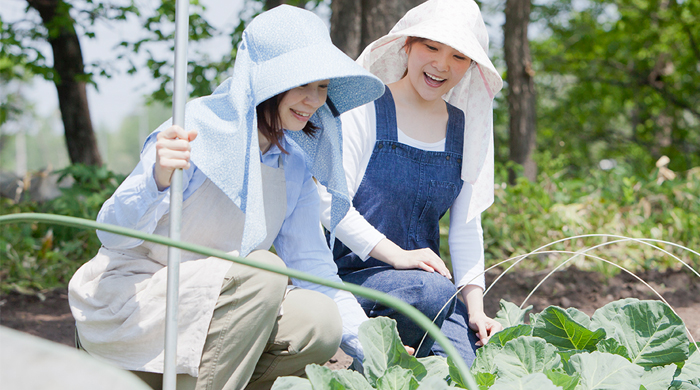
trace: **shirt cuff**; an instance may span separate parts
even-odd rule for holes
[[[363,349],[358,337],[356,335],[344,334],[342,340],[340,347],[345,353],[351,357],[360,361],[360,362],[364,361],[364,354]]]
[[[485,278],[483,273],[479,274],[475,273],[467,273],[455,284],[459,288],[466,285],[476,285],[485,290]]]
[[[145,181],[142,188],[140,192],[147,196],[151,200],[161,199],[170,193],[170,186],[163,190],[164,191],[159,191],[156,183],[155,176],[155,163],[151,169],[146,169],[145,174]]]
[[[376,234],[368,233],[364,239],[368,239],[367,245],[359,252],[361,253],[356,253],[362,261],[366,261],[370,256],[370,252],[375,248],[378,243],[386,237],[386,236],[378,231],[376,231]]]

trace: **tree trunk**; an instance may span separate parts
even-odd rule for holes
[[[364,48],[375,40],[388,33],[390,30],[407,11],[423,2],[423,0],[333,0],[331,4],[332,15],[331,20],[331,39],[335,45],[352,58],[357,58]]]
[[[264,5],[263,9],[265,10],[269,10],[273,8],[283,4],[287,4],[295,6],[302,8],[306,8],[305,7],[308,2],[309,1],[301,0],[264,0]]]
[[[48,41],[52,47],[54,62],[54,80],[57,90],[60,109],[64,126],[66,143],[71,163],[82,163],[88,165],[102,165],[101,159],[91,121],[86,91],[86,83],[87,77],[84,72],[84,65],[79,40],[74,28],[75,23],[68,13],[69,6],[63,0],[27,0],[30,6],[38,11],[44,25],[49,31]]]
[[[284,0],[265,0],[264,5],[264,10],[269,10],[275,7],[286,3]]]
[[[530,14],[531,0],[506,0],[504,32],[504,54],[507,67],[508,97],[510,121],[510,160],[523,166],[525,177],[532,181],[536,181],[537,167],[532,157],[536,147],[536,114],[534,77],[527,34]],[[509,171],[509,180],[512,184],[515,180],[515,172]]]

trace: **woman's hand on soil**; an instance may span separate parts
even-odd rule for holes
[[[437,272],[451,280],[452,277],[443,260],[429,248],[425,248],[407,251],[385,238],[380,241],[370,253],[371,256],[390,265],[396,269],[421,269],[428,272]]]
[[[500,331],[503,330],[503,326],[497,321],[485,315],[486,314],[482,312],[480,313],[469,314],[469,327],[476,332],[479,339],[476,343],[477,346],[482,346],[487,343],[491,336]]]
[[[190,166],[190,143],[196,138],[197,134],[196,130],[185,131],[181,126],[172,126],[157,134],[156,151],[156,160],[154,174],[157,186],[159,191],[163,191],[170,186],[172,175],[175,169],[188,169]]]

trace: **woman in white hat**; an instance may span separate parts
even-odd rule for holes
[[[488,35],[478,7],[473,0],[430,0],[409,11],[388,34],[367,47],[357,61],[387,84],[384,97],[343,115],[344,165],[353,206],[337,227],[334,254],[342,280],[383,291],[407,301],[433,319],[458,348],[468,363],[474,360],[474,349],[502,327],[483,313],[484,268],[483,239],[480,215],[493,201],[493,148],[492,113],[493,96],[502,88],[502,80],[487,55]],[[393,310],[363,298],[358,298],[369,317],[385,315],[396,319],[403,342],[417,349],[425,333],[412,322]],[[438,255],[440,244],[439,219],[450,210],[449,240],[455,283],[449,282],[450,272]],[[444,354],[442,348],[428,340],[422,343],[417,355]],[[330,211],[330,198],[321,187],[322,203]],[[459,287],[465,303],[451,300]],[[322,211],[322,222],[329,227],[330,214]]]
[[[149,136],[143,148],[140,163],[101,209],[97,220],[167,236],[170,177],[175,168],[183,168],[182,240],[207,246],[262,262],[282,265],[340,282],[335,265],[319,225],[319,199],[312,175],[331,188],[333,222],[338,223],[350,205],[342,167],[339,114],[376,99],[383,91],[383,83],[332,45],[325,25],[316,15],[297,7],[281,6],[256,17],[243,33],[232,77],[220,85],[213,94],[187,103],[185,129],[165,123]],[[362,358],[356,329],[367,317],[352,294],[297,280],[292,283],[302,288],[287,290],[287,277],[221,260],[183,251],[180,275],[177,366],[179,389],[269,389],[277,376],[302,374],[307,363],[324,363],[336,352],[339,344],[353,357]],[[98,231],[103,246],[97,255],[79,269],[69,283],[70,306],[76,319],[78,341],[85,351],[133,372],[156,388],[162,380],[167,251],[164,246]],[[274,243],[277,255],[267,252]]]

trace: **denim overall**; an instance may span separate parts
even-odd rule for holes
[[[447,103],[449,115],[444,152],[424,151],[398,142],[395,106],[390,90],[386,88],[384,96],[375,101],[376,117],[376,143],[361,183],[353,199],[353,205],[366,220],[389,239],[405,250],[429,248],[439,255],[440,240],[439,221],[456,199],[462,187],[461,168],[463,144],[464,118],[462,111]],[[401,299],[417,308],[436,323],[459,350],[469,365],[474,359],[476,335],[468,330],[466,308],[462,302],[452,298],[456,291],[455,285],[442,275],[421,270],[397,270],[383,262],[373,258],[363,261],[337,239],[333,251],[341,278],[345,281],[382,291]],[[358,296],[359,302],[369,317],[386,316],[396,319],[400,336],[405,344],[416,348],[421,345],[415,356],[425,356],[431,353],[446,356],[441,347],[428,338],[420,344],[425,332],[411,320],[393,309]],[[441,311],[448,301],[447,307]]]

